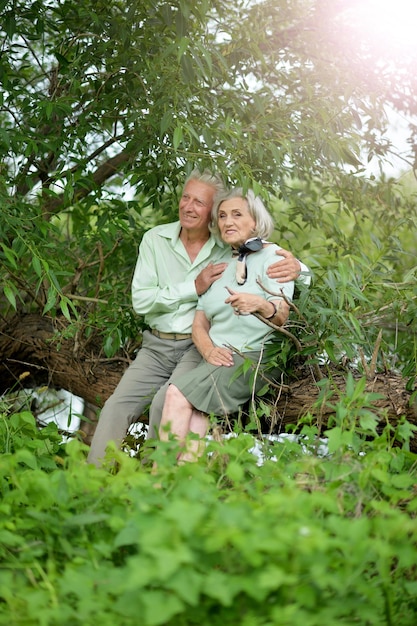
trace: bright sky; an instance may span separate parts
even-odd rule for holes
[[[354,29],[367,41],[373,43],[384,56],[408,55],[417,53],[417,0],[353,0],[347,1],[347,10],[355,24]]]
[[[411,67],[417,63],[417,0],[344,0],[344,10],[341,16],[345,25],[344,32],[347,55],[349,46],[363,46],[367,53],[369,61],[373,58],[375,63],[381,63],[395,73],[396,66],[407,66]],[[409,158],[410,147],[406,140],[408,135],[407,122],[401,115],[393,111],[387,111],[390,121],[388,136],[395,147],[394,151],[398,154]],[[384,163],[383,168],[386,174],[395,175],[400,171],[407,171],[409,168],[403,158],[392,155],[390,163]],[[381,164],[372,162],[368,168],[373,173],[378,174]]]

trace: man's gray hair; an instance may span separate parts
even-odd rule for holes
[[[184,187],[189,181],[194,180],[207,184],[215,188],[216,194],[224,193],[226,190],[224,183],[221,177],[217,174],[212,172],[206,168],[202,171],[195,169],[190,173],[185,182]]]
[[[255,196],[254,192],[250,188],[245,194],[242,188],[237,188],[217,194],[214,200],[211,217],[210,230],[214,235],[220,238],[220,232],[218,228],[218,212],[220,207],[223,202],[234,198],[243,198],[247,203],[248,209],[251,216],[254,220],[256,225],[253,236],[257,236],[263,239],[267,239],[272,233],[274,229],[274,223],[270,214],[267,210],[259,196]]]

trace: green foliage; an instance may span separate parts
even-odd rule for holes
[[[1,421],[2,451],[0,458],[0,624],[38,626],[105,624],[156,626],[233,625],[318,626],[322,624],[342,624],[414,626],[416,610],[416,457],[404,447],[390,445],[390,438],[367,427],[356,448],[332,441],[332,455],[317,455],[317,434],[311,426],[303,426],[303,446],[290,439],[263,444],[263,464],[250,452],[255,440],[247,434],[209,444],[204,458],[199,463],[176,466],[174,441],[144,453],[158,462],[158,472],[116,450],[118,470],[111,472],[85,464],[85,446],[74,440],[57,456],[57,439],[50,428],[38,432],[27,413]],[[367,405],[360,386],[352,387],[342,405]]]
[[[10,414],[4,413],[0,413],[0,453],[6,457],[11,456],[18,459],[18,462],[32,469],[56,469],[56,464],[54,460],[54,455],[58,454],[60,450],[61,437],[54,422],[49,424],[39,431],[38,427],[34,418],[30,411],[22,411],[24,412]]]
[[[130,282],[141,237],[150,226],[176,218],[178,189],[193,165],[216,167],[230,184],[252,185],[259,194],[276,196],[277,240],[307,262],[316,272],[308,347],[335,360],[363,345],[366,353],[375,340],[371,328],[384,325],[385,356],[399,355],[397,365],[411,378],[415,375],[415,348],[409,350],[415,317],[415,267],[412,233],[416,227],[415,186],[409,178],[402,187],[395,181],[365,176],[366,161],[385,158],[392,148],[384,135],[386,126],[385,103],[410,111],[415,106],[410,85],[414,75],[405,61],[401,71],[392,71],[389,64],[371,63],[360,46],[334,45],[340,28],[352,25],[343,3],[307,1],[224,2],[117,2],[32,2],[17,0],[0,3],[2,53],[0,72],[3,89],[0,101],[0,198],[2,209],[0,225],[1,314],[8,320],[15,314],[37,313],[62,320],[66,337],[77,337],[77,342],[102,346],[106,357],[133,343],[142,322],[134,318],[130,304]],[[376,312],[376,324],[371,325],[370,311]],[[399,316],[407,318],[397,327]]]

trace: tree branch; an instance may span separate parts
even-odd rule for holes
[[[131,160],[132,156],[130,152],[124,150],[117,155],[109,159],[104,163],[98,167],[91,177],[91,183],[87,186],[84,181],[83,185],[76,185],[74,190],[73,203],[87,196],[95,189],[100,187],[105,182],[113,176],[118,173],[123,165]],[[51,198],[45,203],[44,208],[47,214],[54,214],[61,210],[64,204],[64,198],[63,194],[59,196]]]

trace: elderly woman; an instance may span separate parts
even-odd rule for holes
[[[271,338],[271,328],[251,313],[256,313],[277,325],[282,325],[288,317],[289,307],[285,299],[276,294],[285,294],[287,299],[293,296],[294,282],[280,283],[267,277],[267,268],[276,258],[276,252],[280,247],[266,241],[274,227],[272,219],[262,202],[250,189],[245,195],[242,189],[235,189],[217,197],[213,206],[211,230],[231,246],[234,256],[221,277],[199,299],[192,330],[193,350],[198,350],[202,360],[196,368],[172,381],[167,391],[159,432],[160,440],[168,440],[171,434],[178,439],[181,449],[178,459],[184,461],[196,459],[203,447],[197,437],[187,441],[187,435],[192,432],[202,439],[207,433],[209,425],[208,414],[226,415],[235,411],[250,398],[252,391],[250,385],[251,372],[242,373],[241,366],[246,358],[256,362],[261,358],[264,346]],[[239,367],[241,374],[236,374]],[[264,384],[259,380],[258,385]]]

